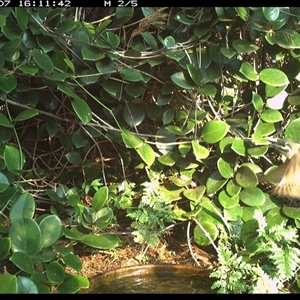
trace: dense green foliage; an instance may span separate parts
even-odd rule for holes
[[[283,290],[283,284],[293,280],[300,266],[298,234],[300,210],[270,195],[259,185],[257,175],[281,160],[269,150],[265,136],[285,137],[295,142],[300,142],[299,117],[300,93],[300,36],[299,32],[300,9],[296,7],[249,7],[141,8],[119,7],[106,9],[70,8],[1,8],[0,15],[0,219],[0,260],[9,259],[20,271],[19,275],[0,274],[0,293],[57,292],[73,293],[88,286],[88,279],[80,275],[81,264],[72,247],[78,242],[97,249],[112,249],[125,243],[113,231],[111,225],[118,222],[116,212],[122,210],[131,220],[136,242],[157,246],[160,236],[179,222],[194,223],[193,237],[199,247],[217,243],[220,267],[212,275],[218,279],[214,287],[223,292],[259,292],[259,283],[270,279],[274,288],[265,291]],[[72,268],[77,275],[66,273],[66,267]]]

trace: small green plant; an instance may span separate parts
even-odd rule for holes
[[[287,291],[284,288],[286,284],[294,278],[300,267],[300,253],[297,229],[289,226],[286,227],[284,223],[277,225],[269,226],[261,212],[255,210],[255,218],[244,223],[239,221],[234,222],[231,228],[235,230],[228,233],[222,229],[216,249],[218,254],[218,267],[211,273],[211,277],[218,279],[213,283],[212,288],[217,290],[220,293],[283,293]]]

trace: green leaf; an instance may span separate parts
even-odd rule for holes
[[[71,253],[67,253],[67,254],[62,257],[64,258],[62,258],[65,264],[74,270],[78,272],[80,272],[82,268],[82,264],[80,258],[78,256]]]
[[[4,152],[4,161],[6,166],[10,172],[15,173],[22,170],[25,163],[25,157],[22,151],[14,146],[10,145],[5,145]]]
[[[27,193],[22,194],[13,204],[10,210],[9,215],[10,221],[12,222],[18,218],[27,217],[32,219],[35,213],[36,204],[34,199],[31,194]]]
[[[255,187],[250,187],[242,190],[239,195],[240,195],[240,200],[245,204],[249,206],[254,206],[258,207],[263,205],[265,201],[265,194],[259,188]]]
[[[297,119],[292,120],[288,125],[285,131],[285,138],[291,140],[291,141],[299,143],[300,141],[300,132],[299,128],[300,124],[300,119],[297,118]]]
[[[18,69],[22,71],[25,74],[31,75],[35,75],[38,71],[39,70],[38,67],[29,65],[20,65],[19,67],[18,65]]]
[[[281,114],[278,110],[270,109],[266,109],[261,115],[261,119],[266,122],[269,123],[274,123],[279,122],[283,120],[283,118]]]
[[[29,108],[31,109],[25,109],[27,110],[23,111],[20,113],[13,119],[15,122],[28,120],[29,119],[39,114],[38,110],[34,108]]]
[[[20,7],[16,7],[15,10],[15,11],[17,22],[21,30],[24,31],[28,28],[27,27],[29,19],[28,9]]]
[[[286,28],[279,30],[274,32],[274,39],[276,43],[277,44],[281,47],[287,49],[299,49],[300,47],[300,34],[297,32],[293,30]]]
[[[0,261],[4,260],[6,258],[10,251],[11,247],[11,239],[8,237],[3,237],[1,238],[0,239]],[[0,282],[0,287],[1,285],[1,280]],[[0,289],[1,291],[1,287]]]
[[[282,208],[282,212],[288,217],[294,219],[300,219],[300,209],[299,207],[295,207],[289,206],[284,205]]]
[[[188,199],[192,201],[198,202],[203,196],[205,192],[206,188],[207,187],[201,186],[199,186],[193,189],[188,189],[183,191],[183,195]]]
[[[230,127],[229,125],[222,121],[216,120],[212,120],[204,125],[201,131],[201,134],[205,142],[213,144],[220,141],[221,140],[225,137]]]
[[[246,40],[234,40],[232,44],[234,48],[239,54],[244,53],[251,54],[251,53],[256,51],[260,48],[259,47],[253,44]]]
[[[37,223],[32,219],[27,217],[22,217],[24,218],[19,218],[14,221],[11,225],[9,231],[9,236],[12,242],[12,250],[15,254],[15,252],[22,252],[26,254],[31,258],[37,255],[41,248],[41,232],[39,227]]]
[[[5,91],[3,92],[9,93],[14,90],[17,86],[17,82],[15,76],[11,74],[8,75],[0,76],[0,91]]]
[[[193,153],[195,156],[196,160],[201,161],[203,159],[207,158],[209,156],[209,152],[207,148],[199,144],[197,141],[193,140],[191,141],[192,145]]]
[[[147,165],[148,166],[150,166],[154,163],[155,159],[155,153],[151,146],[149,144],[145,143],[140,147],[135,149],[137,152],[142,159]]]
[[[52,245],[57,241],[61,234],[61,228],[62,224],[61,223],[60,218],[55,215],[50,215],[43,218],[39,225],[41,233],[41,247],[46,248]]]
[[[142,37],[143,37],[146,42],[152,49],[152,50],[156,50],[158,49],[158,45],[156,40],[151,33],[147,32],[141,32]]]
[[[202,228],[199,227],[199,225],[194,228],[194,240],[197,245],[202,246],[206,246],[210,245],[212,241],[215,241],[219,234],[219,230],[218,230],[216,225],[210,222],[206,221],[207,222],[202,222],[201,225]],[[208,237],[209,235],[210,239]]]
[[[175,146],[172,143],[176,142],[176,135],[165,129],[166,128],[160,127],[156,133],[157,136],[156,141],[156,146],[160,153],[165,154],[169,153],[168,152],[173,150]]]
[[[83,288],[88,288],[89,286],[89,282],[88,278],[78,275],[74,275],[76,276],[69,277],[65,279],[63,283],[60,284],[57,288],[56,293],[61,294],[74,294]]]
[[[128,130],[124,129],[123,129],[121,134],[122,138],[123,141],[127,149],[128,148],[132,148],[136,149],[141,147],[143,144],[144,143],[143,140],[138,137]]]
[[[259,75],[261,81],[268,85],[273,86],[283,86],[289,84],[289,82],[288,78],[285,73],[280,70],[272,68],[268,68],[262,70]]]
[[[226,178],[230,178],[232,177],[234,173],[233,169],[232,162],[228,161],[221,157],[220,157],[217,162],[217,166],[219,171],[222,176],[222,177]]]
[[[9,260],[15,264],[21,270],[30,274],[34,274],[35,273],[34,264],[30,256],[29,257],[26,253],[20,252],[16,252],[12,254]]]
[[[102,233],[104,234],[97,235],[91,234],[87,235],[87,233],[81,240],[82,243],[94,248],[101,249],[110,249],[115,248],[122,245],[121,244],[120,241],[118,237],[112,234]]]
[[[207,194],[213,194],[215,193],[223,187],[226,183],[228,179],[223,178],[218,170],[216,170],[212,172],[208,178],[206,184],[206,190]]]
[[[17,294],[17,276],[9,274],[10,273],[5,273],[0,275],[0,294]]]
[[[53,72],[54,70],[53,62],[52,61],[48,55],[46,53],[39,49],[35,49],[31,50],[31,53],[36,63],[37,63],[40,68],[47,72]]]
[[[244,213],[244,208],[242,207],[238,204],[232,208],[225,208],[224,211],[224,216],[226,220],[233,221],[237,221],[241,219],[243,217]]]
[[[196,87],[195,83],[192,80],[188,75],[183,72],[178,72],[171,75],[171,80],[177,85],[182,88],[187,89],[192,89]]]
[[[78,97],[71,99],[71,104],[76,114],[84,125],[88,124],[92,119],[92,113],[91,109],[87,103],[82,99]]]
[[[93,197],[92,204],[92,208],[96,211],[100,210],[104,205],[108,199],[108,187],[104,186],[102,187],[100,187],[96,192]]]
[[[120,72],[120,76],[125,80],[129,80],[127,81],[134,82],[143,81],[144,79],[142,75],[138,70],[130,68],[126,68],[128,69],[122,69]]]
[[[243,21],[247,21],[249,16],[249,8],[245,7],[234,7],[234,8],[238,15]]]
[[[239,196],[238,194],[231,196],[226,193],[227,192],[223,190],[219,193],[218,198],[219,202],[224,208],[229,209],[233,208],[238,205],[239,201]]]
[[[199,88],[197,90],[199,93],[207,96],[215,97],[215,96],[217,92],[217,88],[214,86],[210,84],[207,84],[203,85]]]
[[[74,32],[80,28],[80,26],[79,22],[77,22],[71,19],[66,19],[68,20],[63,20],[57,27],[55,31],[56,34],[70,34]]]
[[[186,66],[190,76],[196,85],[199,86],[202,84],[202,76],[200,70],[200,68],[199,67],[194,65],[195,64],[189,64]]]
[[[18,289],[17,293],[20,294],[38,294],[39,292],[38,288],[36,284],[31,278],[20,276],[18,276]]]
[[[134,127],[140,125],[145,118],[146,116],[145,110],[143,106],[139,104],[133,103],[128,103],[128,104],[124,106],[122,113],[123,117],[125,121],[130,127]]]
[[[258,79],[258,75],[255,71],[252,65],[248,62],[243,62],[239,70],[246,78],[252,81],[256,81]]]
[[[46,271],[46,276],[48,281],[54,284],[58,284],[62,283],[65,277],[65,273],[64,269],[62,265],[55,261],[53,261],[47,266]]]
[[[65,155],[69,162],[74,165],[79,165],[81,162],[81,158],[80,154],[76,151],[71,151],[69,152]]]
[[[280,11],[280,7],[262,7],[262,11],[265,17],[268,21],[273,21],[277,20],[278,16],[279,18]]]
[[[258,184],[258,180],[256,174],[247,166],[242,165],[241,167],[237,169],[236,175],[235,177],[236,181],[240,186],[245,188],[254,187]]]
[[[90,45],[85,45],[81,48],[81,52],[83,59],[90,61],[96,61],[101,59],[105,56],[103,52],[97,47]]]
[[[254,107],[257,112],[261,112],[262,111],[264,107],[264,103],[260,95],[254,92],[252,92],[252,103]]]
[[[3,46],[1,49],[1,51],[3,55],[4,59],[8,60],[9,61],[13,61],[13,57],[16,50],[17,51],[22,41],[21,39],[12,39],[14,40],[7,41]]]
[[[12,123],[8,120],[6,116],[4,116],[1,112],[0,115],[0,126],[3,126],[8,128],[12,128],[14,127]]]
[[[1,171],[0,174],[0,193],[4,192],[8,187],[10,184],[8,179]]]

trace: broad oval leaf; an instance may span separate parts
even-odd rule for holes
[[[0,283],[1,281],[0,288],[0,294],[17,294],[17,288],[18,286],[17,281],[17,277],[16,275],[12,275],[8,273],[5,273],[0,275]]]
[[[48,216],[47,216],[41,221],[39,225],[41,232],[41,247],[46,248],[54,244],[60,236],[61,234],[61,223],[60,218],[55,215],[50,215]]]
[[[176,73],[171,76],[171,80],[177,85],[182,88],[187,89],[192,89],[196,87],[196,85],[188,75],[183,72],[180,72]]]
[[[260,48],[254,44],[253,44],[246,40],[234,40],[232,44],[234,48],[239,54],[241,53],[245,53],[249,54],[253,52],[258,50]]]
[[[97,249],[110,249],[115,248],[122,245],[122,244],[117,236],[112,234],[111,234],[104,233],[99,235],[89,234],[84,235],[84,236],[81,240],[82,243]]]
[[[253,66],[248,62],[243,62],[241,66],[239,71],[248,79],[252,81],[256,81],[258,79],[258,75],[254,70]]]
[[[293,120],[288,124],[288,125],[285,131],[285,138],[297,143],[300,143],[300,132],[299,127],[300,129],[300,119],[298,118]]]
[[[300,34],[297,32],[293,30],[286,28],[279,30],[274,32],[274,39],[276,43],[277,44],[281,47],[287,49],[299,49],[300,47]]]
[[[144,107],[141,105],[133,103],[128,103],[128,104],[124,106],[122,113],[123,117],[125,121],[130,127],[134,127],[140,125],[145,118],[146,115]]]
[[[123,69],[120,71],[120,75],[123,79],[128,81],[133,82],[143,81],[144,78],[143,77],[140,71],[139,71],[135,69],[129,68],[127,69]]]
[[[207,158],[209,156],[209,152],[207,148],[199,144],[197,141],[193,140],[191,141],[192,145],[193,153],[195,156],[196,160],[201,161],[203,159]]]
[[[26,253],[22,252],[16,252],[12,254],[9,260],[13,262],[19,269],[26,272],[30,274],[34,274],[35,273],[34,264],[31,257],[29,257]]]
[[[136,149],[137,152],[142,159],[147,165],[147,166],[151,166],[154,163],[155,159],[155,153],[151,146],[149,144],[145,143],[142,146]]]
[[[262,70],[259,75],[261,81],[268,85],[273,86],[283,86],[289,84],[289,82],[288,78],[284,72],[280,70],[272,68],[268,68]]]
[[[25,109],[27,110],[23,111],[16,116],[16,118],[14,118],[14,121],[24,121],[29,119],[39,114],[38,110],[34,108],[29,108],[31,109]]]
[[[0,125],[4,127],[11,128],[13,127],[13,124],[8,120],[6,116],[1,113],[0,114]]]
[[[262,7],[262,11],[265,17],[268,21],[273,21],[277,20],[278,16],[279,18],[280,11],[280,7]]]
[[[255,187],[249,187],[251,188],[246,188],[241,191],[239,195],[240,196],[240,200],[245,204],[249,206],[260,206],[264,204],[265,200],[266,200],[265,195],[259,188]]]
[[[281,114],[278,110],[273,109],[269,108],[271,109],[266,109],[261,115],[261,119],[266,122],[269,123],[274,123],[279,122],[283,120],[283,118]]]
[[[4,238],[0,238],[0,261],[1,261],[6,258],[10,251],[11,247],[11,239],[8,237],[2,237]]]
[[[122,138],[123,141],[127,149],[128,148],[134,148],[136,149],[142,146],[144,142],[143,140],[138,137],[128,130],[124,129],[123,129],[121,134]]]
[[[240,195],[236,194],[232,196],[231,196],[226,193],[227,192],[223,190],[219,193],[218,198],[218,199],[221,205],[225,208],[230,209],[236,206],[239,202],[239,196]]]
[[[176,141],[176,135],[165,129],[166,128],[161,127],[156,133],[156,146],[159,152],[163,154],[166,154],[174,149],[175,145],[171,143],[175,143]]]
[[[207,194],[213,194],[222,188],[226,183],[228,179],[223,178],[218,170],[212,172],[208,178],[206,184],[206,190]]]
[[[287,216],[290,218],[295,219],[300,219],[300,209],[299,207],[295,207],[287,206],[286,205],[282,207],[282,212]]]
[[[35,282],[30,278],[22,276],[18,276],[18,294],[39,294],[39,291],[37,286]]]
[[[244,208],[242,207],[239,204],[232,208],[225,208],[224,211],[224,215],[225,219],[231,221],[235,221],[240,220],[243,216],[244,212]]]
[[[96,211],[100,210],[104,205],[108,199],[108,187],[106,186],[102,186],[104,187],[100,187],[96,192],[93,197],[92,204],[92,208]]]
[[[205,142],[213,144],[220,141],[221,140],[225,137],[230,127],[229,125],[222,121],[216,120],[212,120],[204,125],[201,131],[201,134]]]
[[[0,76],[0,91],[5,91],[3,92],[9,93],[14,90],[17,86],[17,81],[14,75],[10,74],[3,76]]]
[[[247,166],[240,166],[242,167],[238,168],[236,174],[235,179],[238,184],[242,187],[247,188],[254,187],[258,184],[258,180],[256,174]]]
[[[225,160],[221,157],[220,157],[217,162],[217,166],[219,171],[222,176],[222,177],[226,178],[230,178],[232,177],[234,173],[233,168],[231,164],[232,163]]]
[[[65,277],[65,273],[64,268],[61,264],[56,261],[52,261],[47,267],[46,270],[46,276],[48,281],[52,283],[57,284],[62,283]]]
[[[88,104],[82,99],[78,97],[71,99],[71,104],[76,114],[84,125],[88,124],[91,121],[92,117],[92,112]]]
[[[62,258],[65,264],[74,270],[78,272],[80,272],[82,268],[82,263],[79,257],[76,255],[72,253],[67,253],[67,254],[62,257],[64,258]]]
[[[194,229],[194,239],[196,244],[200,246],[206,246],[210,245],[213,241],[215,241],[219,234],[219,230],[218,230],[216,225],[210,222],[206,221],[201,223],[201,228],[198,224]]]
[[[30,51],[35,61],[40,68],[47,72],[53,72],[54,68],[53,63],[49,56],[46,53],[39,49],[34,49]]]
[[[10,172],[15,173],[21,171],[22,171],[23,167],[25,163],[25,157],[22,151],[14,146],[10,145],[5,145],[4,154],[4,160],[5,164]]]
[[[80,154],[76,151],[71,151],[67,153],[65,154],[67,155],[65,155],[67,159],[71,164],[75,165],[79,165],[81,162],[81,158]]]
[[[10,210],[9,215],[10,220],[12,223],[15,219],[24,217],[33,218],[35,211],[36,203],[34,199],[31,194],[27,193],[24,193],[14,202]]]
[[[11,225],[9,231],[9,236],[12,242],[12,250],[15,254],[15,252],[22,252],[26,254],[31,258],[37,255],[41,248],[41,232],[39,227],[37,223],[32,219],[27,217],[22,217],[24,218],[19,218],[14,221]]]
[[[206,188],[203,186],[199,186],[193,189],[188,189],[183,191],[183,195],[188,199],[197,202],[201,199],[205,192]]]
[[[0,193],[4,192],[7,189],[10,184],[7,177],[1,172],[0,173]]]

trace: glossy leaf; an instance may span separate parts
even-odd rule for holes
[[[23,252],[16,252],[11,255],[10,260],[12,262],[20,269],[25,272],[30,274],[34,274],[35,273],[34,264],[30,256]]]
[[[270,109],[266,109],[262,114],[261,116],[262,120],[268,123],[274,123],[279,122],[283,120],[283,118],[281,114],[278,110]]]
[[[49,56],[44,52],[39,49],[34,49],[30,51],[35,61],[40,68],[47,72],[53,72],[54,68],[53,63]]]
[[[90,61],[96,61],[101,59],[104,57],[104,53],[97,47],[90,45],[85,45],[81,48],[81,52],[84,59]]]
[[[253,52],[258,50],[259,48],[259,47],[253,44],[248,41],[244,40],[234,40],[232,46],[233,44],[234,49],[240,54],[240,53],[244,53],[251,54]]]
[[[91,121],[92,117],[92,112],[89,106],[83,99],[77,97],[72,99],[71,100],[71,104],[76,114],[84,125],[88,124]]]
[[[249,8],[247,7],[234,7],[234,8],[238,15],[242,20],[247,21],[249,16]]]
[[[4,151],[4,161],[9,171],[14,173],[22,170],[25,163],[25,157],[21,150],[11,145],[6,145]]]
[[[223,139],[226,135],[230,127],[229,125],[222,121],[216,120],[212,120],[204,125],[201,131],[201,134],[205,142],[213,144],[218,142]]]
[[[67,278],[59,285],[56,292],[60,294],[74,294],[83,288],[88,288],[89,286],[89,280],[84,276],[79,275],[75,275]]]
[[[288,78],[285,73],[280,70],[272,68],[268,68],[262,70],[259,75],[261,81],[268,85],[273,86],[283,86],[289,84],[289,82]]]
[[[57,241],[61,234],[61,226],[62,226],[60,218],[55,215],[50,215],[43,218],[39,225],[41,232],[41,247],[46,248],[52,245]]]
[[[282,208],[282,212],[288,217],[294,219],[300,219],[300,209],[299,207],[295,207],[289,206],[284,205]]]
[[[233,221],[237,221],[241,219],[244,213],[244,208],[239,205],[237,205],[232,208],[225,208],[224,211],[224,217],[227,219],[225,220]]]
[[[67,253],[69,254],[64,255],[62,259],[63,259],[64,263],[69,267],[78,272],[80,272],[82,268],[82,263],[79,257],[76,255],[72,253]]]
[[[156,139],[156,146],[160,153],[165,154],[169,153],[168,152],[173,150],[175,146],[172,143],[176,142],[176,135],[172,133],[164,128],[160,128],[156,133],[156,134],[158,137]]]
[[[193,140],[191,141],[192,145],[193,153],[195,156],[196,160],[201,161],[203,159],[207,158],[209,156],[209,152],[207,148],[199,144],[197,141]]]
[[[200,68],[199,67],[192,64],[189,64],[186,66],[190,76],[196,85],[199,86],[202,84],[202,76],[200,70]]]
[[[216,225],[207,221],[205,222],[201,222],[201,226],[204,228],[200,228],[199,226],[196,226],[194,229],[194,239],[196,244],[200,246],[207,246],[211,244],[211,241],[215,241],[219,234],[219,232]],[[209,235],[210,239],[208,237]]]
[[[32,109],[27,109],[18,114],[14,119],[14,121],[24,121],[29,119],[39,114],[38,110],[34,108],[30,108]]]
[[[18,282],[18,289],[17,293],[20,294],[39,294],[39,291],[37,286],[35,282],[30,278],[22,276],[18,276],[17,280]]]
[[[258,183],[258,180],[256,174],[247,166],[240,166],[242,167],[238,168],[236,174],[235,179],[237,183],[241,186],[245,188],[255,187]]]
[[[17,294],[17,276],[9,274],[10,273],[3,273],[5,274],[0,274],[0,294]]]
[[[123,129],[122,134],[121,132],[122,139],[124,143],[127,148],[135,148],[135,149],[139,148],[143,145],[144,141],[132,133],[128,130]]]
[[[13,124],[8,120],[6,116],[1,113],[0,114],[0,125],[8,128],[12,128],[13,126]]]
[[[213,171],[208,178],[206,184],[206,190],[207,194],[213,194],[219,190],[226,184],[227,180],[228,179],[223,178],[218,170],[214,171]]]
[[[104,186],[102,187],[100,187],[96,192],[93,197],[92,204],[92,208],[96,211],[100,210],[104,205],[108,199],[108,187]]]
[[[158,161],[162,164],[166,166],[173,166],[176,162],[178,158],[178,153],[176,152],[169,152],[169,153],[161,155],[158,157]]]
[[[300,47],[300,34],[297,32],[293,30],[286,28],[274,32],[274,39],[276,43],[277,44],[281,47],[287,49],[299,49]]]
[[[24,193],[14,202],[10,210],[9,215],[10,221],[12,222],[16,219],[24,217],[33,218],[35,212],[36,204],[35,200],[34,199],[31,194],[27,193]]]
[[[137,70],[135,69],[130,68],[126,69],[122,69],[120,72],[120,75],[123,79],[128,81],[133,82],[143,81],[143,77],[141,73]]]
[[[130,127],[134,127],[140,125],[143,121],[145,119],[146,115],[144,108],[144,107],[138,104],[132,103],[128,103],[128,104],[124,106],[122,113],[123,117],[125,121]]]
[[[52,283],[57,284],[62,283],[65,277],[65,273],[64,269],[62,265],[55,261],[53,261],[47,266],[46,271],[46,276],[48,281]]]
[[[136,149],[137,152],[142,159],[147,165],[147,166],[151,166],[154,163],[155,159],[155,153],[151,146],[149,144],[145,143],[142,146]]]
[[[240,200],[245,204],[249,206],[260,206],[264,204],[265,200],[265,195],[259,188],[255,187],[250,187],[242,190],[239,195],[240,195]]]
[[[147,43],[153,50],[157,50],[158,49],[158,45],[156,40],[151,33],[147,32],[141,32],[141,35]]]
[[[300,132],[299,128],[300,124],[300,119],[293,119],[288,125],[285,131],[285,138],[286,138],[294,142],[300,143]]]
[[[230,209],[236,206],[239,202],[239,196],[240,195],[236,194],[232,196],[228,195],[225,191],[221,191],[218,196],[218,199],[221,205],[225,208]]]
[[[256,81],[258,79],[258,75],[255,71],[252,65],[248,62],[243,62],[241,66],[239,71],[248,79],[252,81]]]
[[[10,251],[11,247],[11,239],[8,237],[1,237],[0,240],[0,261],[4,260],[6,258]],[[1,287],[1,283],[0,285]]]
[[[112,234],[104,233],[105,234],[96,235],[92,234],[86,235],[85,234],[81,240],[82,243],[94,248],[101,249],[111,249],[116,247],[121,246],[120,240],[116,236]]]
[[[80,154],[76,151],[72,151],[67,153],[65,154],[67,155],[65,155],[69,162],[74,165],[79,165],[81,162],[81,158]]]
[[[262,7],[262,11],[265,17],[268,21],[273,21],[277,20],[278,16],[279,18],[280,11],[280,7]]]
[[[1,172],[0,173],[0,193],[4,192],[9,186],[10,184],[7,177]]]
[[[17,82],[15,76],[14,76],[10,74],[8,75],[4,75],[6,76],[0,75],[0,91],[4,91],[4,92],[8,93],[14,90],[17,86]]]
[[[171,76],[171,80],[177,85],[182,88],[187,89],[192,89],[196,87],[195,83],[191,80],[188,75],[182,72],[177,72],[179,73],[176,73]]]
[[[199,186],[193,189],[190,189],[184,190],[183,195],[188,199],[197,202],[201,199],[205,192],[206,188],[203,186]]]
[[[22,252],[26,254],[31,258],[37,255],[41,248],[41,232],[39,227],[37,223],[33,220],[27,217],[22,217],[24,218],[19,218],[15,220],[11,225],[9,232],[9,236],[12,242],[12,250],[15,254],[15,252]]]

